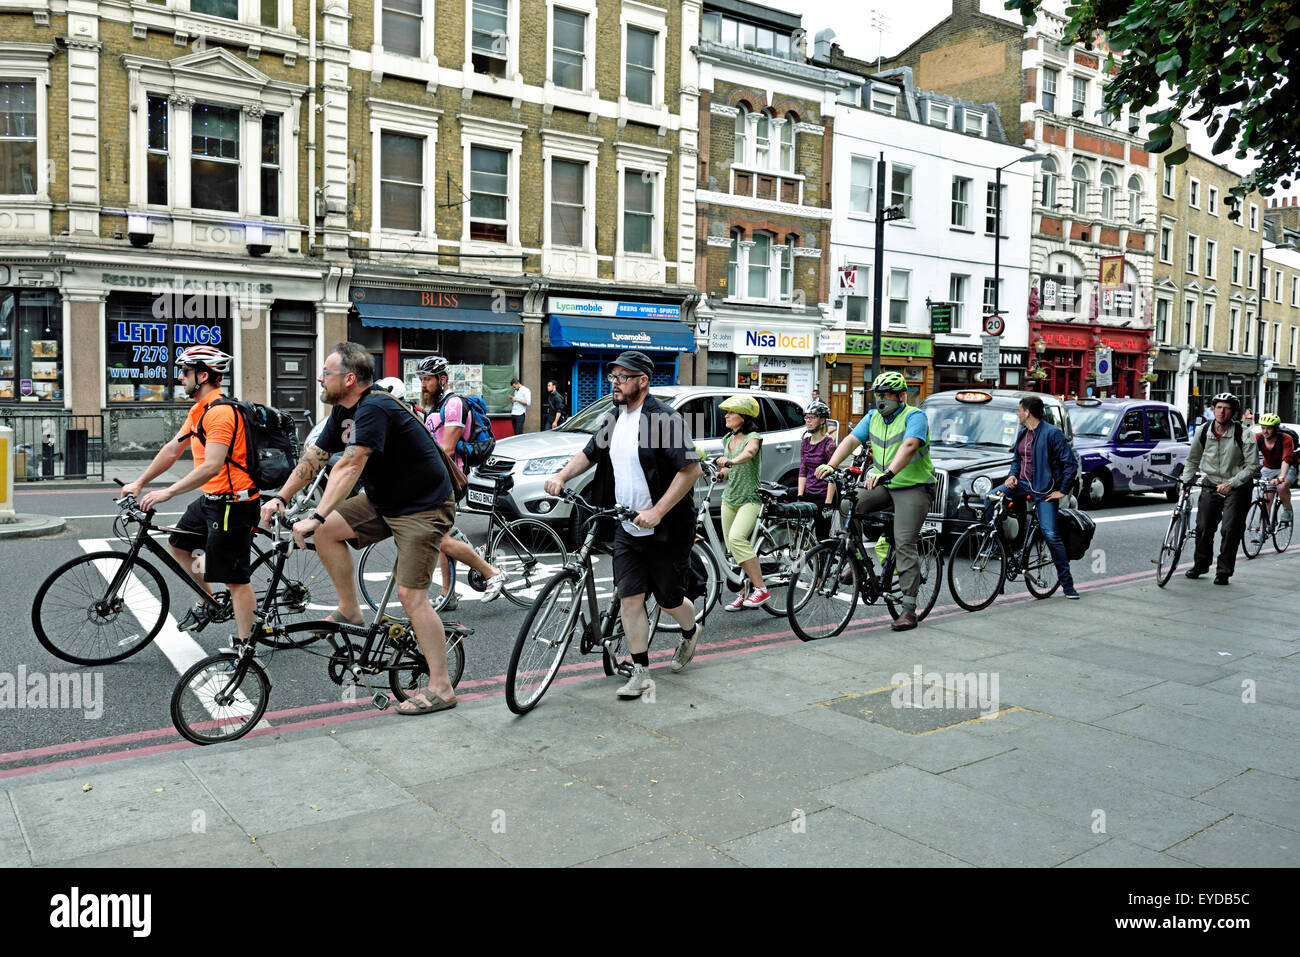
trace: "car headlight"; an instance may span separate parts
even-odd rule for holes
[[[522,471],[526,475],[547,475],[559,472],[569,460],[570,456],[554,456],[529,460]]]
[[[992,480],[987,476],[977,476],[972,483],[971,489],[974,494],[981,496],[988,494],[992,487]]]

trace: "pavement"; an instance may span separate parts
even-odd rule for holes
[[[1177,577],[1158,590],[1150,573],[1100,581],[1078,602],[1004,598],[979,614],[964,613],[944,599],[918,630],[895,635],[879,617],[855,619],[844,635],[808,644],[762,635],[704,643],[686,672],[671,674],[665,648],[653,658],[654,700],[619,702],[599,663],[570,649],[566,669],[533,713],[513,716],[491,681],[465,682],[456,710],[412,719],[354,704],[343,714],[277,713],[271,692],[271,722],[238,742],[198,749],[161,730],[151,753],[77,759],[75,745],[52,748],[48,770],[15,769],[0,777],[0,867],[305,866],[796,866],[1293,867],[1300,865],[1300,699],[1300,638],[1282,596],[1293,596],[1300,560],[1298,551],[1239,562],[1231,587]],[[755,619],[758,630],[784,630],[784,623]]]
[[[75,489],[116,488],[114,478],[127,483],[138,477],[148,463],[143,461],[110,460],[105,463],[105,474],[102,480],[97,477],[73,480],[54,479],[46,481],[15,482],[14,493],[51,491]],[[0,539],[53,535],[62,531],[66,524],[62,517],[19,511],[14,518],[0,518]],[[166,472],[152,483],[150,487],[163,487],[184,477],[191,469],[192,463],[187,460],[180,465]]]

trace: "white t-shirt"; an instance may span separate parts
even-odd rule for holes
[[[511,415],[525,415],[527,404],[531,402],[531,391],[527,386],[520,385],[512,397]]]
[[[641,417],[641,408],[631,412],[624,411],[619,414],[611,434],[610,456],[615,478],[615,499],[618,504],[640,511],[650,509],[654,505],[639,459],[639,428]],[[654,530],[642,528],[629,521],[624,521],[623,526],[629,534],[640,536],[652,535]]]

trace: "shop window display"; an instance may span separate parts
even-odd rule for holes
[[[62,403],[63,397],[62,311],[58,296],[54,292],[46,290],[33,291],[13,289],[0,289],[0,401],[31,402],[51,401]]]

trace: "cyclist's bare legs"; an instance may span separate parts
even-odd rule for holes
[[[621,596],[621,614],[623,629],[627,640],[630,653],[638,654],[647,652],[649,643],[649,624],[645,606],[645,594]]]
[[[237,630],[237,636],[242,639],[248,637],[252,631],[257,604],[255,591],[251,583],[227,585],[231,598]]]
[[[688,599],[684,599],[681,605],[671,609],[662,609],[663,612],[671,616],[685,632],[695,627],[695,614],[693,603]]]
[[[350,622],[360,624],[365,622],[359,605],[353,573],[353,566],[347,541],[355,536],[355,532],[338,513],[334,512],[327,517],[325,523],[314,532],[313,539],[317,553],[331,580],[337,595],[337,615]],[[445,653],[444,649],[444,669],[445,673]]]
[[[447,563],[448,558],[467,566],[478,572],[486,579],[498,575],[500,570],[488,564],[469,542],[453,537],[449,534],[443,537],[439,559],[445,594],[446,584],[450,578]]]
[[[742,562],[740,566],[742,570],[748,577],[755,591],[761,590],[765,587],[761,571],[761,564],[759,558],[755,557]]]
[[[201,588],[212,598],[212,591],[205,581],[203,570],[199,563],[198,558],[194,552],[184,550],[174,545],[169,544],[169,550],[181,566],[187,570]]]
[[[450,701],[456,696],[449,680],[446,657],[446,634],[443,624],[429,601],[427,588],[422,590],[398,585],[397,595],[410,620],[429,671],[428,691],[445,701]]]

